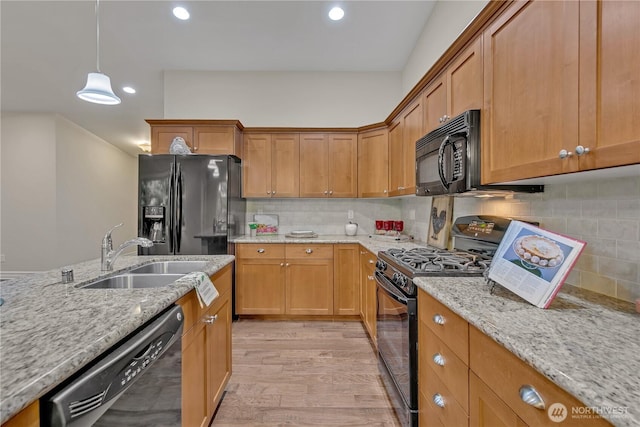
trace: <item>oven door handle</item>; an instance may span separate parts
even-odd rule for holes
[[[381,274],[376,271],[375,274],[375,278],[378,285],[386,294],[398,302],[404,305],[408,305],[408,298],[401,294],[396,290],[391,287],[391,285],[387,284],[387,279],[382,276]]]

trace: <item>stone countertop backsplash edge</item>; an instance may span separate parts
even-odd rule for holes
[[[543,309],[533,306],[508,290],[498,285],[493,288],[481,278],[439,277],[420,277],[413,280],[415,284],[511,352],[540,373],[589,407],[602,408],[626,408],[626,413],[610,415],[602,412],[603,417],[617,426],[635,426],[640,425],[640,335],[640,315],[634,312],[632,304],[570,286],[566,284],[548,309]]]
[[[210,261],[202,271],[211,275],[234,261],[233,255],[154,256],[124,255],[119,258],[114,271],[101,272],[99,259],[83,262],[70,266],[74,271],[74,282],[67,284],[61,283],[61,268],[5,281],[0,284],[0,295],[5,301],[0,308],[0,370],[2,377],[0,384],[0,424],[5,422],[29,404],[42,396],[189,292],[194,286],[185,280],[164,287],[140,289],[78,289],[83,284],[104,277],[122,273],[132,267],[156,261],[179,260],[203,260]]]

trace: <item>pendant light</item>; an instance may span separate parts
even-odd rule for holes
[[[110,78],[106,75],[101,73],[99,59],[100,59],[99,40],[99,0],[96,0],[96,65],[97,72],[93,72],[88,74],[86,85],[83,89],[77,92],[77,96],[81,99],[93,103],[109,105],[116,105],[121,103],[121,99],[117,96],[116,96],[111,87]]]

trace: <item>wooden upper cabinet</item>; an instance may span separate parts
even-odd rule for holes
[[[640,1],[582,1],[580,5],[580,129],[579,145],[589,149],[589,152],[578,157],[581,170],[640,163],[640,70]],[[567,150],[576,152],[575,147],[567,146]]]
[[[389,172],[388,153],[388,133],[386,128],[380,128],[361,132],[358,136],[358,197],[366,198],[369,197],[388,197]]]
[[[441,75],[432,81],[424,91],[422,115],[424,119],[423,127],[424,133],[433,130],[450,119],[470,109],[481,109],[483,104],[483,37],[479,37],[454,58]]]
[[[151,125],[151,154],[169,154],[170,145],[176,137],[182,137],[185,141],[189,148],[193,150],[193,128],[190,126],[159,126]]]
[[[333,134],[320,133],[308,134],[302,133],[300,137],[300,197],[348,197],[353,198],[357,196],[357,133]]]
[[[482,115],[482,183],[487,184],[557,174],[577,170],[577,162],[572,159],[561,160],[557,154],[564,148],[570,150],[578,145],[578,43],[580,3],[572,1],[516,1],[484,31],[484,107]]]
[[[299,137],[298,133],[286,134],[250,134],[244,134],[243,156],[243,197],[276,198],[299,197]]]
[[[389,146],[389,196],[410,195],[415,193],[415,144],[418,139],[424,135],[423,124],[423,101],[420,95],[414,102],[409,105],[401,112],[399,116],[390,126],[388,130]]]
[[[242,158],[242,135],[240,122],[223,120],[147,120],[151,127],[151,154],[169,154],[170,145],[175,137],[183,137],[193,154],[226,155],[235,155]]]
[[[272,197],[283,198],[299,197],[299,173],[300,167],[299,134],[295,133],[289,134],[276,134],[272,135],[271,173]]]

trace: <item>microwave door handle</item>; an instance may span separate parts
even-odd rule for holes
[[[444,166],[445,168],[444,162],[444,158],[445,150],[446,146],[452,144],[451,137],[447,136],[443,141],[440,146],[438,156],[438,170],[441,181],[444,187],[448,189],[451,183],[447,179],[445,175]]]

